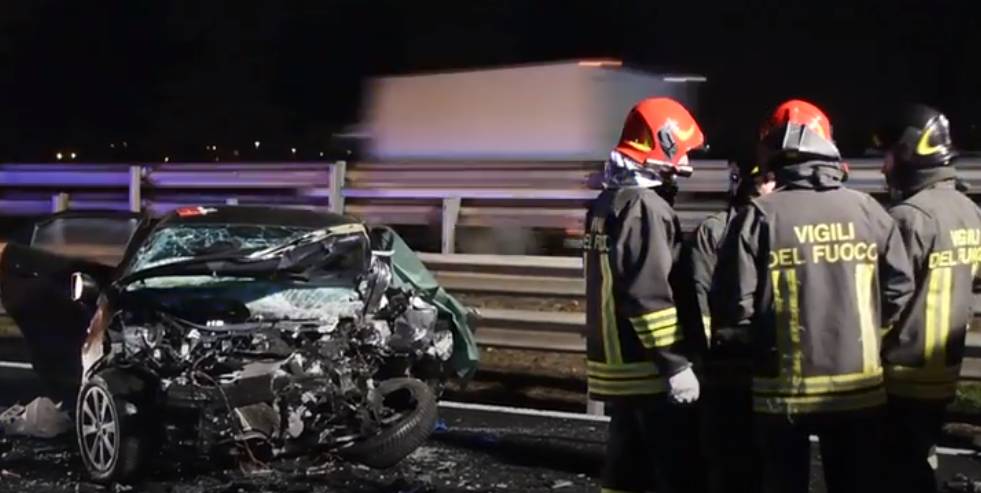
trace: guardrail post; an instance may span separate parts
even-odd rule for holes
[[[603,401],[587,400],[587,414],[601,416],[605,415],[605,407]]]
[[[442,244],[441,253],[447,254],[451,254],[455,252],[456,227],[460,213],[461,201],[461,197],[448,197],[443,199],[442,216]]]
[[[343,214],[344,208],[344,202],[343,189],[345,185],[346,175],[346,161],[337,161],[331,165],[330,178],[330,190],[329,203],[330,211],[337,214]]]
[[[66,210],[69,208],[69,204],[70,198],[68,193],[62,192],[52,196],[52,212],[55,213],[61,212]]]
[[[141,191],[143,170],[142,166],[129,166],[129,186],[128,190],[129,194],[129,210],[132,212],[140,212],[142,208],[142,189]]]

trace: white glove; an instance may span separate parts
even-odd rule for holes
[[[669,378],[668,382],[669,392],[669,397],[672,402],[678,404],[687,404],[695,402],[699,398],[700,392],[700,385],[696,376],[691,367],[690,367]]]

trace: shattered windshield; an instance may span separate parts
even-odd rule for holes
[[[179,224],[159,229],[146,241],[136,254],[128,272],[136,272],[171,263],[187,260],[198,256],[252,251],[278,245],[311,231],[311,228],[277,226],[273,225]]]

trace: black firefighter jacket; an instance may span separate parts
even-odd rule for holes
[[[605,189],[591,204],[587,214],[584,244],[584,264],[587,288],[587,373],[590,398],[598,400],[620,400],[661,394],[667,392],[667,378],[689,367],[691,363],[679,350],[684,338],[671,282],[680,252],[681,234],[678,220],[671,206],[653,190],[639,187]]]
[[[755,412],[787,415],[861,410],[884,405],[883,372],[880,361],[880,328],[893,323],[912,294],[913,282],[910,265],[898,228],[886,211],[871,196],[840,186],[843,174],[837,163],[811,162],[781,167],[776,174],[778,189],[739,211],[724,240],[711,296],[713,330],[729,328],[744,336],[751,352],[753,405]]]
[[[735,211],[730,209],[712,214],[702,221],[696,229],[690,245],[690,265],[692,277],[692,283],[695,293],[700,317],[699,322],[705,334],[706,342],[710,341],[711,316],[709,301],[712,281],[718,258],[718,250],[721,245],[726,228]]]
[[[952,179],[928,185],[891,208],[890,213],[897,221],[912,264],[916,284],[915,293],[899,321],[885,336],[883,350],[887,389],[890,395],[914,399],[949,400],[955,396],[956,383],[964,353],[966,332],[973,316],[973,286],[981,256],[981,209],[957,189]]]

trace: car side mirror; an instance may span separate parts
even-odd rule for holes
[[[97,299],[100,293],[100,288],[92,276],[81,272],[76,272],[71,275],[70,290],[71,288],[71,300],[87,304],[93,304]]]

